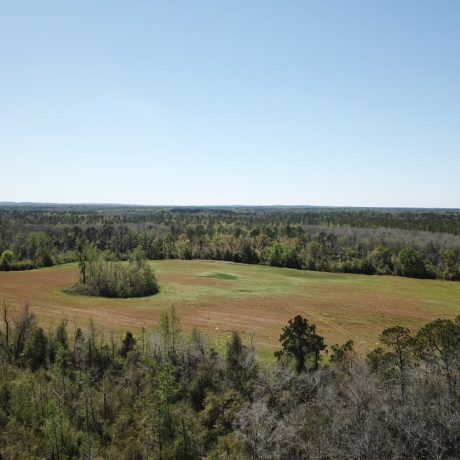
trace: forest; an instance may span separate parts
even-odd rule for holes
[[[94,324],[71,324],[65,319],[43,326],[27,300],[19,313],[4,300],[0,323],[0,459],[161,459],[166,460],[219,459],[456,458],[460,457],[460,316],[434,320],[413,331],[397,324],[383,329],[374,347],[366,355],[355,352],[353,340],[340,344],[328,344],[312,320],[297,314],[279,328],[279,348],[269,360],[258,358],[256,335],[242,337],[237,330],[229,330],[225,344],[214,344],[211,337],[195,328],[185,335],[175,306],[161,312],[159,321],[135,334],[128,330],[122,335]],[[460,280],[460,238],[457,211],[288,208],[166,208],[71,206],[3,206],[0,210],[0,270],[26,270],[77,261],[80,279],[68,293],[105,297],[136,297],[154,294],[161,290],[147,259],[206,259],[324,271]]]
[[[452,280],[460,280],[460,211],[448,210],[263,207],[227,207],[217,208],[96,206],[4,205],[0,207],[0,270],[21,270],[77,261],[85,245],[91,244],[114,260],[128,260],[134,250],[141,249],[148,259],[210,259],[313,270],[350,273],[394,275]]]
[[[3,303],[0,342],[0,458],[11,459],[183,459],[244,459],[421,458],[458,458],[460,454],[460,317],[432,321],[416,332],[397,325],[383,330],[380,339],[381,345],[362,358],[354,352],[352,341],[339,345],[328,346],[313,323],[297,315],[280,330],[280,348],[273,363],[262,362],[257,359],[257,336],[244,343],[237,331],[230,334],[224,349],[216,350],[212,343],[195,328],[189,337],[182,334],[180,319],[173,307],[162,314],[157,327],[135,336],[129,331],[122,337],[106,335],[93,322],[84,330],[63,321],[45,332],[28,303],[24,304],[21,315],[11,317],[9,304]]]

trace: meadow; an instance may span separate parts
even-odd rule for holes
[[[75,263],[21,272],[0,272],[0,299],[8,302],[14,315],[25,302],[29,302],[40,323],[48,327],[63,319],[69,320],[69,326],[87,327],[91,318],[102,331],[120,334],[128,330],[138,335],[143,327],[150,332],[156,327],[161,312],[174,305],[179,313],[184,333],[196,327],[205,334],[220,348],[233,330],[238,330],[246,341],[253,339],[260,353],[267,357],[279,347],[278,340],[282,326],[294,315],[301,314],[316,324],[328,345],[353,340],[358,351],[365,352],[377,346],[379,333],[386,327],[399,324],[415,330],[423,324],[438,317],[452,318],[460,313],[460,283],[436,280],[424,280],[387,276],[373,276],[317,272],[214,261],[163,260],[150,262],[155,271],[161,289],[157,295],[134,299],[109,299],[70,294],[65,290],[78,280],[78,269]]]

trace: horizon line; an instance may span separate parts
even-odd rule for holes
[[[460,208],[450,207],[434,207],[412,206],[390,206],[350,205],[322,205],[300,204],[147,204],[131,203],[105,202],[62,202],[18,201],[0,201],[0,207],[29,206],[34,206],[38,207],[43,206],[59,206],[63,207],[67,206],[116,207],[131,207],[154,208],[247,208],[317,208],[346,209],[363,209],[416,210],[446,210],[459,211]]]

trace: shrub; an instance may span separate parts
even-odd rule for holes
[[[401,275],[408,277],[424,278],[427,274],[425,264],[422,256],[419,252],[412,248],[409,247],[404,249],[399,253],[399,257],[398,270]]]
[[[3,271],[7,271],[11,269],[11,265],[13,260],[13,252],[10,250],[4,250],[0,258],[0,270]]]

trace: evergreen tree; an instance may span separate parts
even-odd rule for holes
[[[279,359],[284,355],[292,356],[295,360],[297,373],[300,373],[306,370],[307,359],[313,360],[312,369],[317,369],[319,364],[319,359],[321,351],[325,349],[324,339],[316,333],[316,326],[313,324],[309,324],[307,319],[297,315],[293,319],[289,320],[288,325],[283,328],[283,331],[279,339],[282,345],[282,349],[274,354]]]

